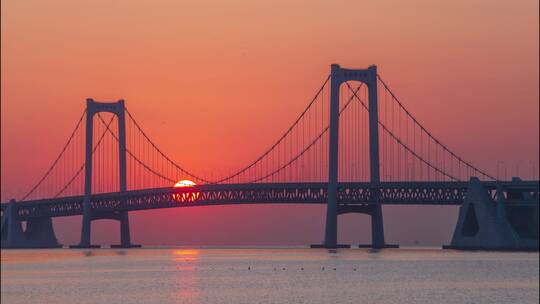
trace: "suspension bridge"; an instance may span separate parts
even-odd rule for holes
[[[151,139],[122,100],[115,102],[99,102],[89,99],[84,110],[65,144],[46,172],[23,196],[1,204],[2,248],[59,247],[51,219],[55,217],[82,215],[81,242],[71,247],[88,248],[99,246],[91,244],[91,222],[100,218],[120,221],[120,247],[133,247],[129,229],[129,212],[139,210],[236,204],[326,204],[326,218],[323,242],[312,247],[339,248],[337,228],[338,215],[346,213],[362,213],[371,216],[372,248],[393,247],[384,240],[382,205],[459,205],[460,211],[450,248],[538,250],[538,216],[539,182],[522,180],[518,177],[504,181],[479,168],[451,149],[419,122],[378,73],[375,65],[365,69],[346,69],[335,64],[305,108],[279,138],[257,157],[231,173],[216,177],[185,168],[179,160],[174,160]],[[173,187],[181,179],[190,179],[196,185]]]

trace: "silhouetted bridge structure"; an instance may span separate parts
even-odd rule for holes
[[[122,102],[104,103],[87,100],[87,107],[58,157],[35,186],[18,201],[2,204],[2,248],[58,247],[51,219],[55,217],[83,215],[80,244],[74,247],[83,248],[94,247],[90,242],[91,221],[99,219],[120,220],[121,240],[119,247],[131,247],[128,212],[132,211],[165,208],[242,204],[327,204],[325,241],[317,247],[335,248],[340,246],[337,241],[337,215],[347,213],[370,214],[372,223],[372,246],[377,248],[392,247],[384,242],[381,205],[460,205],[460,212],[451,248],[531,250],[538,250],[538,216],[539,182],[522,180],[502,181],[466,161],[440,142],[407,110],[377,73],[375,66],[359,70],[344,69],[333,64],[331,73],[303,112],[277,141],[253,161],[235,172],[213,179],[188,171],[168,157],[148,136]],[[183,177],[195,181],[198,185],[186,187],[171,187]],[[26,221],[26,231],[22,230],[21,221]],[[86,129],[81,127],[86,116]],[[94,115],[99,123],[94,126]],[[114,121],[118,132],[113,131]]]

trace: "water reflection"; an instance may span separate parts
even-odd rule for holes
[[[175,303],[200,303],[199,298],[200,298],[199,273],[199,262],[200,250],[194,249],[177,249],[172,251],[172,255],[175,266],[174,279],[176,288],[175,299]]]
[[[172,253],[174,257],[175,255],[175,261],[192,261],[198,259],[200,254],[200,250],[192,249],[178,249],[173,251]]]

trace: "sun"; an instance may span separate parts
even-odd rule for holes
[[[197,184],[190,180],[180,180],[173,186],[176,187],[191,187],[196,185]]]
[[[192,203],[196,202],[199,198],[200,196],[200,192],[189,189],[179,190],[181,189],[174,191],[173,190],[172,199],[177,202],[182,203]],[[174,188],[187,188],[192,187],[196,185],[196,183],[190,180],[179,180],[174,186]]]

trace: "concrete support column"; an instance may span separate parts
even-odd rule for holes
[[[119,112],[117,113],[118,121],[119,143],[119,158],[120,180],[120,192],[124,192],[127,191],[127,179],[126,172],[127,174],[126,163],[126,140],[125,117],[125,107],[124,100],[121,100],[118,102],[119,106]],[[128,211],[123,211],[120,218],[121,242],[121,247],[130,247],[131,245],[129,224],[129,220]]]
[[[91,219],[92,221],[91,208],[92,182],[92,161],[93,139],[93,117],[95,113],[94,108],[94,101],[91,99],[87,99],[86,124],[85,154],[85,172],[84,189],[83,212],[81,235],[80,244],[76,247],[90,247],[91,243]]]
[[[16,207],[16,202],[13,198],[9,203],[7,210],[6,220],[7,220],[6,227],[7,231],[5,240],[2,238],[2,247],[9,248],[16,248],[24,246],[24,236],[22,227],[21,222],[19,219],[17,205]]]
[[[24,233],[26,241],[28,247],[37,248],[57,248],[62,247],[58,242],[54,230],[52,220],[50,217],[43,217],[41,218],[37,218],[29,219],[26,225],[26,229]]]
[[[370,66],[368,69],[367,81],[368,89],[368,96],[369,100],[368,104],[369,110],[369,140],[370,162],[370,179],[373,185],[372,192],[374,202],[376,205],[371,216],[372,236],[372,244],[374,248],[382,248],[385,246],[384,233],[381,202],[379,190],[380,186],[380,174],[379,151],[378,106],[377,83],[377,70],[376,66]]]
[[[338,137],[339,133],[339,89],[341,82],[337,74],[339,70],[339,66],[334,64],[331,68],[330,99],[330,119],[329,134],[329,160],[327,206],[324,246],[324,247],[331,248],[337,248],[337,194],[338,172],[338,153],[339,141]]]
[[[497,186],[496,195],[497,213],[498,217],[502,219],[506,219],[505,200],[503,187],[502,189],[501,185],[499,185]]]
[[[130,234],[129,221],[128,212],[126,211],[122,212],[120,221],[121,239],[121,246],[124,247],[130,247],[132,246],[130,238]]]

